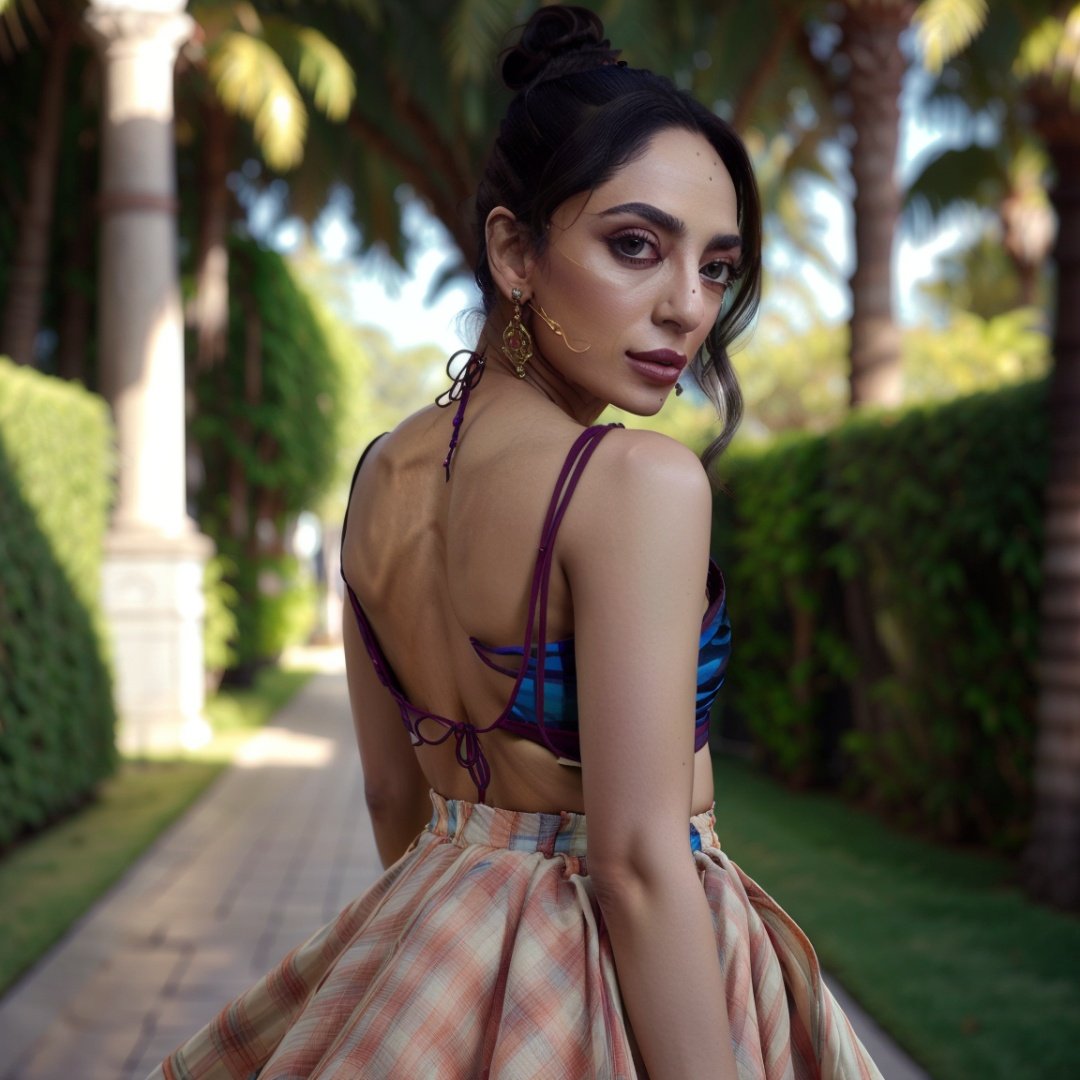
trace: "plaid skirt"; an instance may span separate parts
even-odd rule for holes
[[[520,813],[433,795],[433,820],[405,854],[382,878],[160,1065],[150,1080],[279,1080],[299,1078],[387,1078],[620,1080],[645,1077],[622,1009],[612,953],[587,873],[584,815]],[[690,820],[691,848],[713,915],[715,942],[726,982],[727,1010],[740,1078],[760,1080],[881,1077],[821,978],[813,947],[787,914],[719,849],[712,812]]]

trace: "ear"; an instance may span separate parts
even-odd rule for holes
[[[515,287],[520,289],[526,298],[531,295],[531,278],[535,261],[526,229],[507,208],[498,206],[489,213],[485,226],[488,262],[492,277],[501,295],[507,298]]]

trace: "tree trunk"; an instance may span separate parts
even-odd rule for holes
[[[91,339],[93,310],[97,221],[94,215],[84,214],[79,217],[65,243],[62,262],[64,268],[60,309],[57,320],[56,374],[95,389],[92,374],[87,369],[87,347]],[[92,205],[97,189],[95,162],[97,157],[87,146],[79,146],[73,158],[73,168],[76,174],[73,187],[82,206]]]
[[[89,385],[87,366],[87,343],[90,339],[93,303],[94,231],[88,219],[87,224],[80,224],[65,253],[66,281],[57,325],[58,341],[56,361],[56,372],[59,377]]]
[[[3,316],[0,352],[20,364],[33,364],[35,341],[39,330],[49,263],[51,229],[54,211],[54,198],[63,111],[65,75],[74,33],[74,24],[65,12],[60,12],[53,26],[46,59],[36,129],[36,139],[27,167],[26,192],[12,264]]]
[[[911,4],[875,0],[846,9],[842,24],[843,40],[841,50],[851,65],[848,80],[854,136],[850,168],[855,191],[853,204],[856,265],[850,280],[851,302],[850,405],[870,404],[893,405],[900,403],[902,392],[900,336],[892,308],[892,247],[903,203],[895,175],[900,121],[899,98],[906,66],[898,39],[911,21]]]
[[[212,101],[203,110],[203,148],[200,175],[198,241],[196,261],[196,287],[192,313],[196,334],[195,369],[201,371],[213,366],[223,358],[226,352],[229,301],[228,266],[229,191],[227,186],[231,140],[231,121],[219,104]]]
[[[1058,179],[1051,196],[1060,222],[1056,247],[1057,281],[1056,324],[1047,416],[1052,458],[1045,499],[1045,539],[1040,615],[1039,659],[1036,671],[1038,695],[1032,831],[1024,862],[1027,889],[1036,897],[1063,906],[1080,909],[1080,115],[1068,112],[1066,103],[1060,99],[1056,117],[1047,102],[1035,100]]]

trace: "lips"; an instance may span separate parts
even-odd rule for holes
[[[677,381],[687,363],[687,357],[672,350],[663,349],[644,352],[626,352],[634,369],[651,381],[661,384],[670,385]]]

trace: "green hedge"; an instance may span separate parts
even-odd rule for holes
[[[736,645],[720,729],[732,738],[748,732],[758,757],[772,771],[796,783],[836,782],[909,824],[942,837],[1016,846],[1023,836],[1028,811],[1033,735],[1033,682],[1041,542],[1041,498],[1048,454],[1043,408],[1045,383],[1039,382],[895,414],[857,418],[824,436],[795,438],[756,453],[733,453],[726,469],[730,496],[716,500],[717,553],[727,571]]]
[[[307,636],[315,620],[315,590],[290,552],[289,538],[299,512],[316,505],[336,475],[341,413],[341,351],[349,346],[328,331],[328,316],[316,298],[306,291],[286,259],[250,240],[234,237],[230,246],[230,313],[227,354],[219,364],[199,374],[196,383],[197,412],[190,433],[201,454],[205,479],[198,496],[199,525],[214,539],[219,555],[215,602],[210,609],[215,628],[225,626],[216,616],[232,605],[235,618],[226,638],[213,637],[214,655],[229,666],[229,678],[245,682],[260,665],[275,660],[285,645]]]
[[[79,804],[114,767],[114,712],[99,606],[102,549],[113,466],[110,425],[105,404],[87,391],[0,359],[0,848]]]

